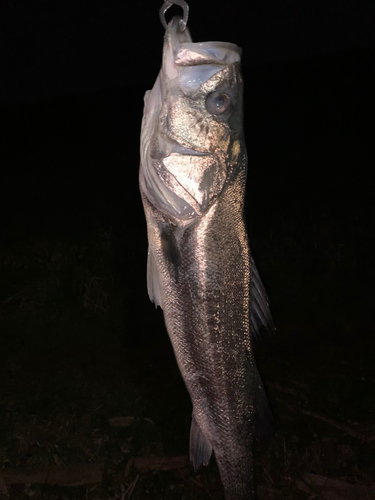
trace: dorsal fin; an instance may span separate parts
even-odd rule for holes
[[[250,271],[251,280],[250,291],[250,322],[251,334],[255,339],[259,339],[259,332],[261,327],[264,327],[270,334],[274,333],[275,329],[269,306],[268,298],[263,284],[260,277],[253,258],[251,255],[250,262],[251,266]]]

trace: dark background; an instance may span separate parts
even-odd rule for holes
[[[1,68],[0,91],[1,115],[1,225],[4,242],[40,233],[51,237],[83,237],[97,228],[119,235],[123,245],[117,256],[115,272],[125,284],[127,299],[132,302],[132,310],[142,311],[147,301],[144,278],[146,251],[145,223],[138,190],[139,136],[144,91],[152,87],[160,67],[163,31],[158,15],[159,3],[151,2],[36,2],[6,2],[2,4],[0,39]],[[289,258],[290,252],[281,241],[271,241],[272,231],[290,231],[284,238],[297,240],[310,255],[312,273],[330,265],[329,260],[351,259],[364,281],[358,288],[367,287],[372,275],[370,235],[374,213],[372,199],[374,88],[375,6],[372,1],[345,0],[341,2],[314,1],[252,2],[249,8],[242,2],[197,2],[190,5],[189,27],[194,41],[221,40],[234,42],[243,48],[243,69],[245,84],[245,130],[249,161],[247,216],[254,253],[258,261],[256,238],[267,239],[269,247],[284,247]],[[272,295],[275,287],[268,287],[272,302],[278,304]],[[180,13],[179,7],[173,7],[167,14]],[[258,252],[269,254],[267,248]],[[269,266],[263,272],[267,278]]]
[[[2,2],[0,9],[0,214],[1,269],[0,282],[0,322],[4,375],[18,378],[23,390],[34,377],[50,378],[65,342],[72,365],[61,365],[61,378],[46,388],[44,400],[62,399],[60,412],[71,403],[68,395],[63,397],[59,388],[82,361],[102,373],[107,385],[99,403],[104,405],[102,419],[123,414],[126,402],[107,396],[114,378],[133,381],[137,395],[127,411],[137,415],[151,415],[160,428],[166,454],[186,454],[191,409],[187,395],[174,397],[184,391],[160,315],[148,301],[145,278],[147,249],[146,230],[138,188],[139,138],[144,92],[152,87],[160,68],[163,32],[156,1]],[[286,410],[273,394],[276,381],[311,392],[310,381],[318,395],[311,405],[339,422],[372,423],[374,383],[372,357],[374,347],[372,233],[374,218],[373,190],[375,3],[369,0],[214,2],[190,0],[189,27],[194,41],[221,40],[236,43],[243,48],[242,66],[245,84],[245,131],[249,162],[246,214],[253,251],[270,297],[277,330],[275,339],[266,339],[258,347],[259,360],[279,425],[279,442],[288,439],[288,425],[282,430]],[[369,471],[369,452],[353,448],[353,468]],[[11,466],[25,465],[37,452],[28,450],[26,456],[19,450],[5,463]],[[40,412],[20,396],[19,423]],[[307,456],[321,436],[314,426],[305,448],[294,455]],[[352,477],[350,472],[315,466],[308,471]],[[339,389],[323,377],[346,377]],[[166,442],[176,439],[176,449],[170,451]],[[86,388],[94,385],[88,367],[87,378]],[[3,449],[13,449],[4,436]],[[14,419],[14,411],[9,411],[7,425]],[[124,358],[130,371],[122,374]],[[113,377],[104,374],[115,366]],[[76,456],[61,459],[73,463]]]
[[[41,231],[50,234],[80,233],[101,225],[126,227],[131,249],[138,258],[137,248],[145,248],[145,230],[137,183],[139,156],[139,134],[144,92],[152,86],[160,67],[163,31],[158,15],[159,3],[155,2],[35,2],[3,2],[1,9],[0,49],[1,59],[0,98],[1,112],[2,230],[25,234]],[[356,217],[363,221],[373,220],[372,195],[374,88],[375,4],[369,0],[321,1],[309,2],[290,1],[274,2],[253,2],[248,6],[242,2],[191,2],[189,25],[194,41],[223,40],[234,42],[243,48],[243,70],[245,82],[245,129],[249,158],[249,175],[247,206],[249,226],[273,224],[263,216],[288,218],[313,217],[318,213],[329,220],[333,217],[350,226]],[[368,253],[369,245],[357,245]]]
[[[1,151],[3,223],[37,228],[49,223],[54,229],[88,222],[142,219],[137,188],[139,134],[144,92],[152,86],[160,67],[163,29],[158,18],[159,3],[155,2],[35,2],[3,2],[1,9],[0,51],[1,57],[0,102],[3,146]],[[189,25],[194,41],[223,40],[234,42],[243,48],[243,70],[245,81],[245,127],[249,158],[249,207],[262,212],[315,210],[323,204],[341,210],[361,210],[371,197],[372,135],[375,31],[373,27],[375,8],[373,1],[346,0],[341,2],[256,1],[249,5],[239,2],[191,2]]]

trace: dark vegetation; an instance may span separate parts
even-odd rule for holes
[[[0,256],[0,499],[179,499],[222,499],[221,486],[215,462],[195,473],[188,461],[188,440],[191,412],[190,402],[176,366],[161,315],[148,301],[145,278],[147,247],[144,220],[137,187],[138,137],[142,108],[142,92],[131,88],[18,105],[3,110],[5,133],[2,191],[2,220]],[[256,471],[259,499],[375,499],[375,403],[372,246],[370,237],[374,216],[368,172],[373,158],[367,121],[374,111],[371,82],[366,70],[372,62],[370,52],[350,52],[272,67],[245,68],[246,94],[246,133],[249,152],[248,224],[253,252],[270,297],[277,332],[273,338],[264,337],[256,346],[258,361],[275,416],[276,436],[256,444]],[[129,96],[138,105],[129,106]]]

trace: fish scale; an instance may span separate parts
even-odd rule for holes
[[[266,295],[250,253],[244,215],[244,203],[247,163],[242,124],[242,79],[239,66],[239,49],[232,44],[213,42],[192,44],[187,28],[183,33],[179,29],[179,18],[175,16],[167,27],[164,44],[162,68],[154,88],[146,97],[141,137],[140,189],[146,217],[149,247],[148,288],[150,298],[163,309],[165,323],[180,371],[192,401],[193,411],[190,441],[190,456],[195,468],[208,463],[213,450],[219,468],[226,500],[254,499],[252,443],[256,427],[268,427],[272,417],[254,358],[252,328],[263,324],[269,328],[273,328]],[[209,130],[203,138],[198,127],[185,127],[193,121],[205,123]],[[189,64],[193,65],[191,88],[187,76]],[[195,167],[197,175],[190,175]]]

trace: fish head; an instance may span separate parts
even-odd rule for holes
[[[141,136],[141,161],[140,178],[141,188],[152,203],[160,210],[177,219],[187,220],[204,215],[230,181],[242,170],[246,170],[246,152],[243,134],[242,91],[243,85],[240,67],[240,48],[233,44],[222,42],[211,42],[193,43],[187,28],[182,33],[179,29],[179,18],[175,16],[169,24],[165,35],[162,67],[153,89],[146,94]]]

